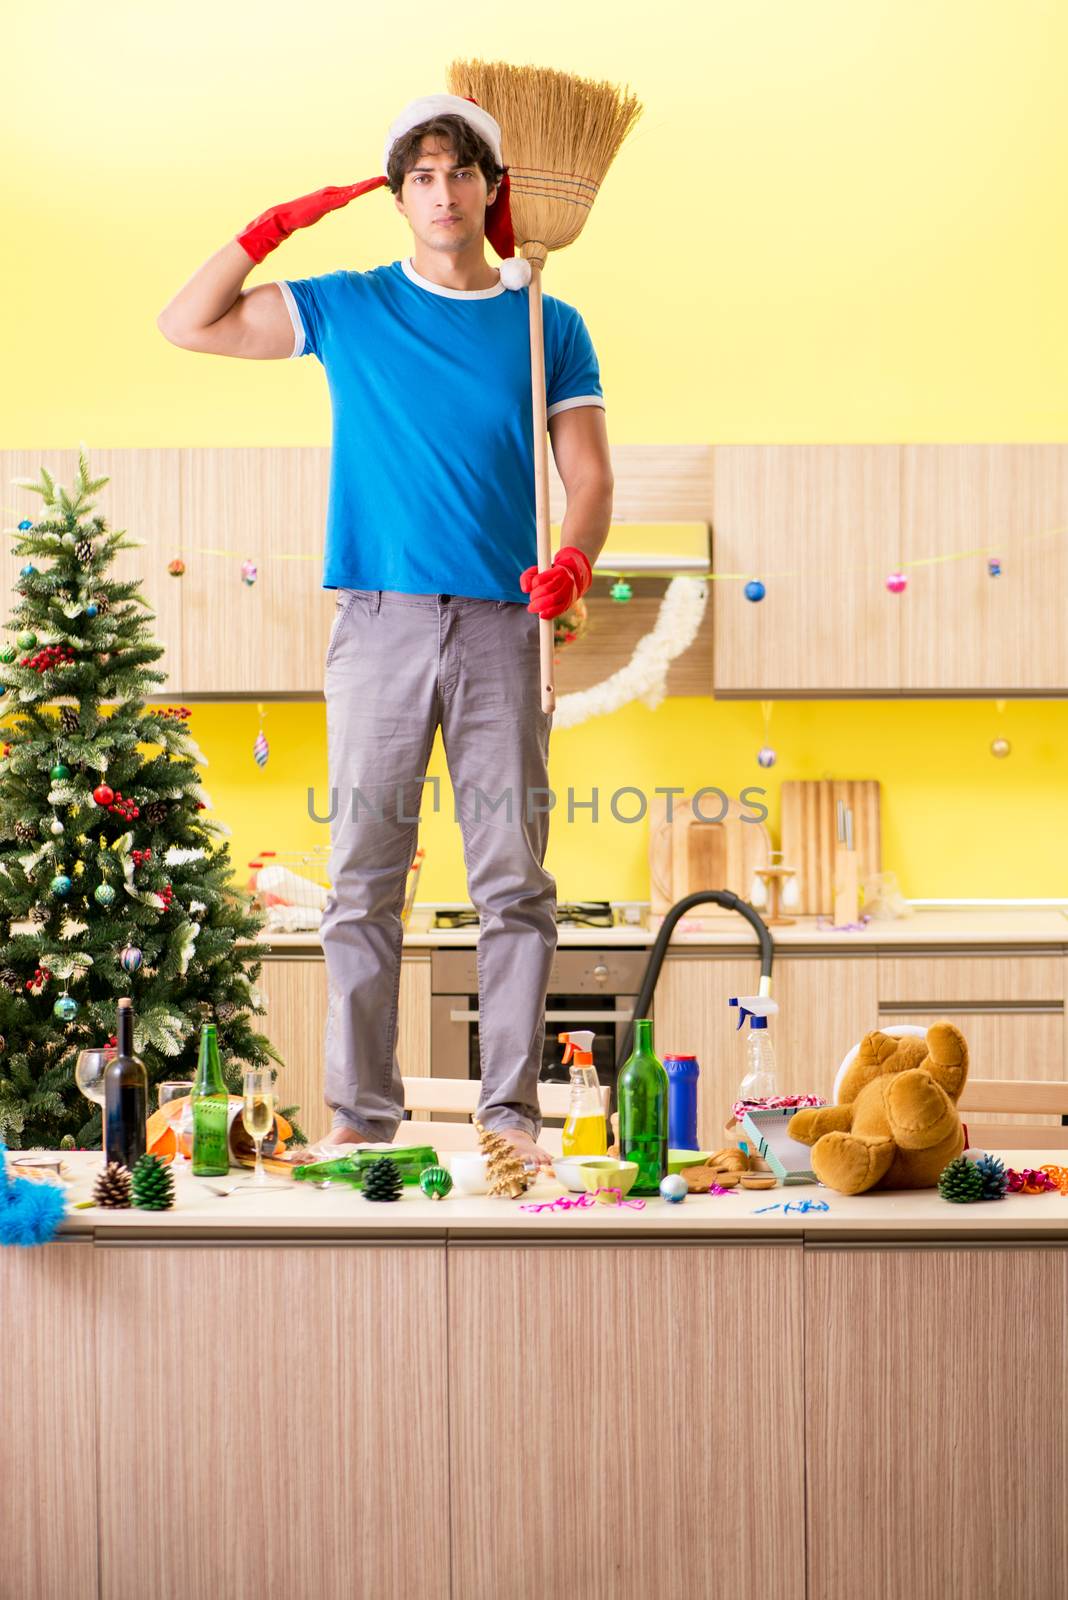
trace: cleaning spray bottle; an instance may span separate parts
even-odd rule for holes
[[[745,1018],[749,1016],[750,1026],[746,1040],[747,1070],[739,1088],[738,1099],[759,1100],[775,1096],[777,1091],[774,1049],[768,1028],[768,1016],[778,1012],[778,1004],[766,995],[754,997],[731,997],[728,1004],[739,1008],[738,1028],[742,1027]]]
[[[566,1044],[563,1061],[570,1066],[570,1100],[562,1136],[562,1151],[565,1156],[590,1155],[605,1155],[607,1151],[607,1130],[601,1091],[592,1055],[593,1031],[580,1030],[571,1033],[560,1032],[557,1041]]]

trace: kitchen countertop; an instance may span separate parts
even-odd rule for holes
[[[802,1238],[806,1241],[952,1240],[970,1242],[1030,1240],[1049,1243],[1068,1239],[1068,1197],[1055,1192],[1034,1195],[1012,1194],[997,1202],[951,1204],[931,1190],[842,1195],[816,1184],[751,1191],[735,1189],[721,1196],[690,1196],[677,1206],[655,1196],[641,1209],[598,1204],[559,1211],[525,1212],[521,1205],[548,1202],[566,1193],[555,1178],[544,1177],[520,1200],[452,1195],[435,1202],[408,1186],[397,1203],[373,1203],[341,1184],[323,1190],[270,1176],[287,1187],[255,1192],[249,1171],[234,1171],[226,1179],[200,1180],[183,1171],[176,1175],[177,1206],[165,1213],[95,1208],[69,1211],[60,1238],[89,1238],[101,1244],[133,1240],[279,1238],[327,1241],[372,1237],[385,1240],[470,1238],[642,1240],[777,1240]],[[102,1159],[96,1152],[73,1152],[63,1157],[75,1180],[66,1187],[70,1202],[88,1198]],[[1003,1152],[1006,1166],[1064,1165],[1065,1151]],[[827,1211],[784,1210],[805,1200],[827,1202]],[[238,1188],[225,1199],[211,1192],[207,1183]]]
[[[770,928],[776,949],[892,949],[904,947],[1035,946],[1068,953],[1068,907],[965,908],[919,908],[902,920],[872,921],[860,929],[836,930],[820,925],[821,919],[811,916],[799,917],[793,925]],[[757,937],[743,917],[724,911],[721,924],[705,929],[694,928],[684,916],[676,926],[668,948],[757,947]],[[656,932],[640,925],[617,925],[611,928],[560,927],[557,947],[651,947]],[[432,930],[428,925],[432,913],[417,906],[404,937],[404,949],[473,947],[477,942],[477,928]],[[280,952],[322,953],[318,932],[277,933],[264,932],[260,938]]]

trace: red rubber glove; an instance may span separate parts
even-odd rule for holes
[[[521,589],[532,596],[527,609],[545,619],[552,619],[567,611],[590,587],[592,580],[592,569],[588,558],[578,547],[565,546],[558,551],[550,567],[539,571],[536,566],[529,567],[522,572],[519,579]]]
[[[255,263],[260,262],[295,230],[313,224],[330,211],[343,207],[356,197],[377,187],[389,184],[385,175],[346,186],[330,186],[274,207],[252,221],[235,237]]]

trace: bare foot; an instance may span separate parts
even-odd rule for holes
[[[552,1164],[552,1156],[536,1144],[529,1134],[515,1127],[495,1130],[510,1143],[524,1162],[536,1164],[540,1168],[550,1168]]]

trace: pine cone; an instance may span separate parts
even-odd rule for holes
[[[394,1201],[400,1198],[403,1185],[401,1173],[396,1161],[387,1156],[369,1163],[364,1172],[362,1191],[365,1198],[372,1201]]]
[[[238,1008],[236,1004],[232,1002],[223,1000],[219,1002],[214,1008],[216,1016],[219,1022],[226,1023],[232,1020],[237,1013]]]
[[[943,1199],[956,1203],[967,1203],[980,1200],[983,1196],[983,1178],[976,1165],[962,1155],[950,1162],[943,1170],[938,1180],[938,1190]]]
[[[128,1168],[123,1163],[113,1162],[106,1166],[97,1178],[93,1193],[94,1204],[107,1208],[129,1208],[131,1204],[131,1176]]]
[[[982,1191],[980,1196],[981,1200],[997,1200],[1003,1198],[1009,1186],[1008,1174],[1004,1164],[996,1155],[986,1154],[974,1164],[982,1179]]]
[[[132,1200],[135,1207],[152,1211],[168,1209],[174,1204],[174,1183],[169,1169],[155,1154],[147,1153],[138,1160],[132,1173]]]
[[[14,823],[14,835],[19,842],[27,844],[34,842],[37,837],[37,828],[32,824],[20,819]]]
[[[63,730],[68,734],[77,732],[80,726],[79,711],[77,707],[65,705],[60,708],[60,719]]]
[[[103,594],[93,595],[93,601],[96,605],[98,610],[98,615],[102,617],[106,615],[110,608],[110,602],[107,596]]]
[[[92,541],[87,538],[80,539],[76,546],[76,552],[78,559],[82,564],[87,565],[91,562],[93,554],[93,548]]]
[[[0,972],[0,984],[11,993],[17,993],[21,989],[22,981],[17,971],[10,966],[6,966]]]
[[[144,814],[146,823],[152,826],[159,826],[165,821],[168,814],[168,805],[162,801],[152,801],[145,809]]]

